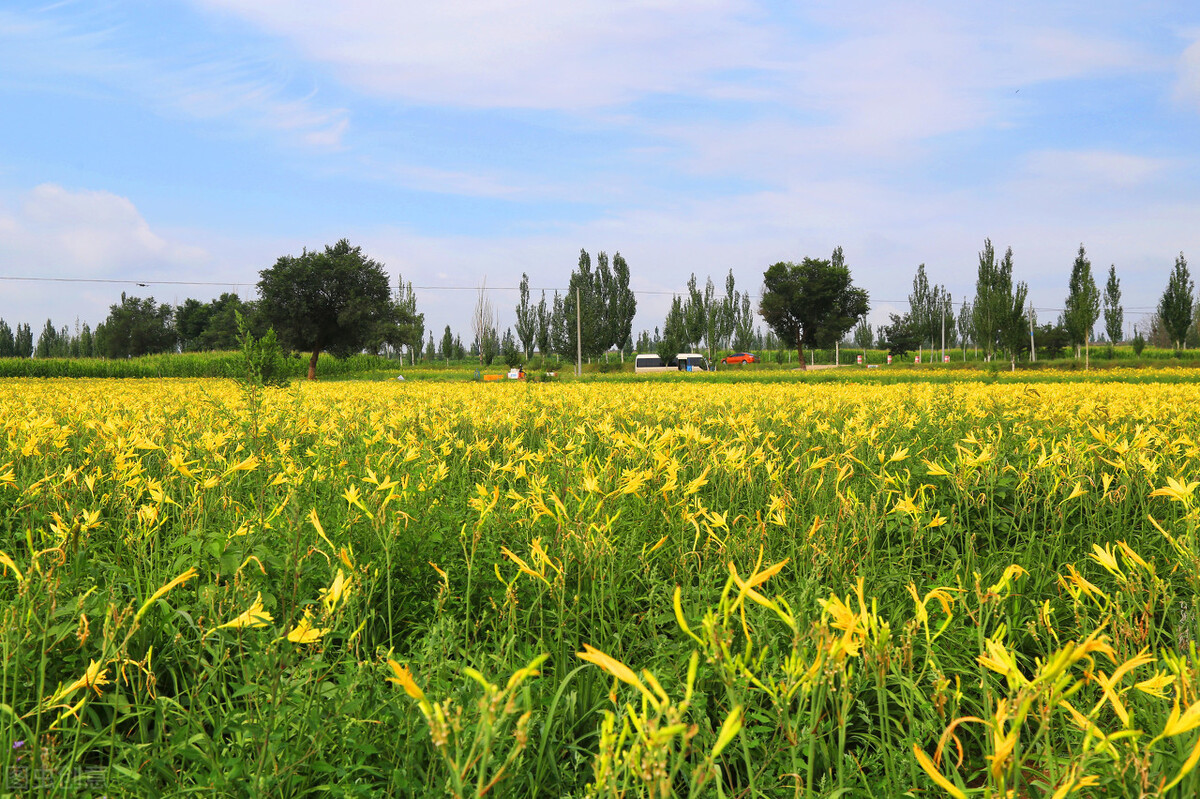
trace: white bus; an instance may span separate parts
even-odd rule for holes
[[[639,354],[635,356],[635,373],[658,373],[682,371],[687,372],[711,371],[705,355],[695,353],[680,353],[665,362],[659,355],[652,354]]]

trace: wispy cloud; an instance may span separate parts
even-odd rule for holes
[[[349,124],[349,111],[344,107],[322,103],[315,88],[299,95],[288,76],[273,63],[261,57],[182,44],[174,50],[156,53],[137,39],[146,34],[119,16],[111,17],[94,9],[73,7],[0,12],[0,67],[5,75],[0,81],[15,87],[112,97],[134,97],[164,114],[214,122],[251,131],[269,131],[291,139],[295,144],[324,149],[338,149]]]
[[[1077,151],[1049,150],[1032,153],[1027,156],[1024,177],[1031,181],[1061,190],[1081,192],[1108,189],[1126,189],[1142,186],[1179,164],[1171,159],[1157,158],[1127,153],[1097,150]]]
[[[1191,44],[1187,47],[1179,58],[1178,67],[1178,75],[1175,87],[1175,97],[1195,111],[1200,112],[1200,34],[1196,34]]]
[[[425,104],[476,107],[578,109],[616,104],[650,93],[701,92],[715,70],[754,65],[771,34],[749,21],[762,12],[746,0],[637,0],[615,3],[604,0],[578,0],[562,3],[539,0],[455,0],[433,3],[396,3],[389,0],[348,0],[335,4],[298,4],[284,0],[263,0],[250,4],[233,0],[194,0],[198,5],[243,18],[288,41],[307,57],[331,65],[345,81],[369,93]]]

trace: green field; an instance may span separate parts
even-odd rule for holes
[[[1194,641],[1200,630],[1200,547],[1194,477],[1200,459],[1198,371],[954,374],[870,371],[680,376],[651,381],[616,375],[546,383],[480,383],[418,368],[401,384],[389,372],[253,393],[228,380],[0,380],[0,648],[0,790],[22,796],[858,796],[1194,796],[1200,789],[1200,681]]]

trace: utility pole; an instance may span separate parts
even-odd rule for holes
[[[944,364],[945,361],[945,306],[944,302],[941,306],[941,353]]]
[[[577,299],[576,303],[577,317],[577,363],[576,376],[580,378],[582,361],[581,354],[581,314],[580,289],[577,284]]]

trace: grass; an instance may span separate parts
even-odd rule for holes
[[[759,377],[712,385],[722,374],[638,381],[610,376],[559,383],[334,382],[247,394],[228,381],[0,381],[0,655],[0,772],[7,792],[67,795],[373,796],[952,795],[1148,795],[1194,795],[1200,786],[1192,757],[1200,750],[1200,681],[1194,653],[1198,618],[1196,372],[1170,371],[1176,382],[1127,383],[1067,375],[884,384]]]

